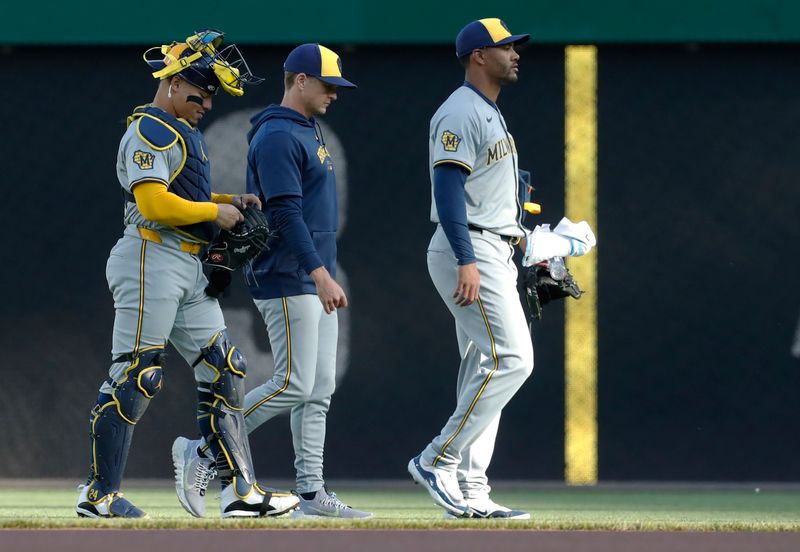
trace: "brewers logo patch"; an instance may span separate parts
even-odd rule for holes
[[[448,130],[445,130],[442,134],[441,141],[444,147],[444,151],[453,152],[457,151],[459,145],[461,141],[461,138]]]
[[[329,155],[329,154],[326,147],[322,145],[320,145],[317,151],[317,155],[319,159],[321,164],[325,162],[325,160]]]
[[[138,165],[140,169],[145,170],[152,169],[154,161],[154,154],[152,153],[138,150],[133,153],[133,161]]]
[[[319,159],[321,164],[326,164],[329,171],[333,171],[333,166],[332,159],[325,145],[320,145],[317,151],[317,155]]]

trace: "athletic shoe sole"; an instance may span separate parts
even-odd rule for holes
[[[509,512],[501,511],[485,513],[470,509],[471,515],[471,519],[517,520],[531,520],[531,515],[527,512],[513,510]],[[449,512],[445,512],[443,515],[444,518],[453,520],[458,519],[464,519],[464,517],[454,515]]]
[[[305,512],[300,509],[291,513],[291,518],[296,519],[310,518],[318,520],[323,519],[361,520],[370,519],[374,517],[372,513],[368,515],[359,517],[348,517],[337,515],[318,513],[320,514]]]
[[[436,482],[436,478],[434,474],[422,468],[419,462],[419,455],[409,461],[408,467],[408,471],[416,483],[424,487],[428,492],[436,504],[443,508],[448,512],[457,517],[469,517],[469,510],[456,506]]]
[[[294,502],[280,510],[273,507],[261,514],[261,504],[249,504],[243,501],[237,501],[227,506],[227,508],[233,508],[232,510],[226,511],[221,514],[223,518],[234,517],[277,517],[289,513],[298,508],[299,502]]]

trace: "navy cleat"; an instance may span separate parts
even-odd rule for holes
[[[101,496],[96,496],[99,494],[92,484],[79,486],[80,492],[76,508],[76,512],[79,517],[96,518],[117,518],[146,519],[150,516],[129,501],[123,497],[122,493],[117,492],[111,493]]]
[[[432,497],[435,503],[443,508],[455,517],[470,517],[471,513],[468,505],[464,498],[457,481],[456,474],[424,464],[420,455],[409,461],[408,470],[414,481],[424,487]]]

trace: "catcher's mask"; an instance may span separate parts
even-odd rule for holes
[[[243,96],[245,84],[252,85],[259,84],[265,79],[254,76],[238,48],[233,44],[220,49],[224,36],[222,32],[211,29],[197,32],[182,42],[173,42],[169,44],[150,48],[144,52],[143,58],[148,65],[154,69],[153,78],[164,79],[176,75],[211,94],[215,94],[220,87],[232,96]]]

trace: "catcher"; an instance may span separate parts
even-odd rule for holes
[[[201,269],[201,252],[219,228],[228,231],[249,218],[240,211],[248,205],[260,206],[260,200],[251,193],[238,196],[215,194],[211,191],[211,174],[205,141],[197,125],[212,108],[215,93],[220,89],[233,96],[242,96],[246,85],[258,84],[262,79],[253,76],[236,45],[223,46],[223,33],[207,28],[181,41],[148,49],[143,56],[158,84],[152,103],[135,108],[117,151],[117,175],[124,199],[124,234],[112,249],[105,271],[114,300],[115,316],[109,372],[89,413],[91,469],[86,484],[81,486],[76,508],[78,516],[94,518],[142,518],[148,515],[125,498],[120,491],[134,430],[152,399],[162,390],[165,347],[169,341],[193,369],[197,392],[197,421],[199,431],[210,444],[213,463],[203,476],[219,475],[221,491],[219,504],[221,517],[254,517],[283,514],[297,507],[299,500],[290,494],[261,488],[256,481],[242,412],[245,389],[246,361],[228,333],[219,303],[205,294],[206,281]]]

